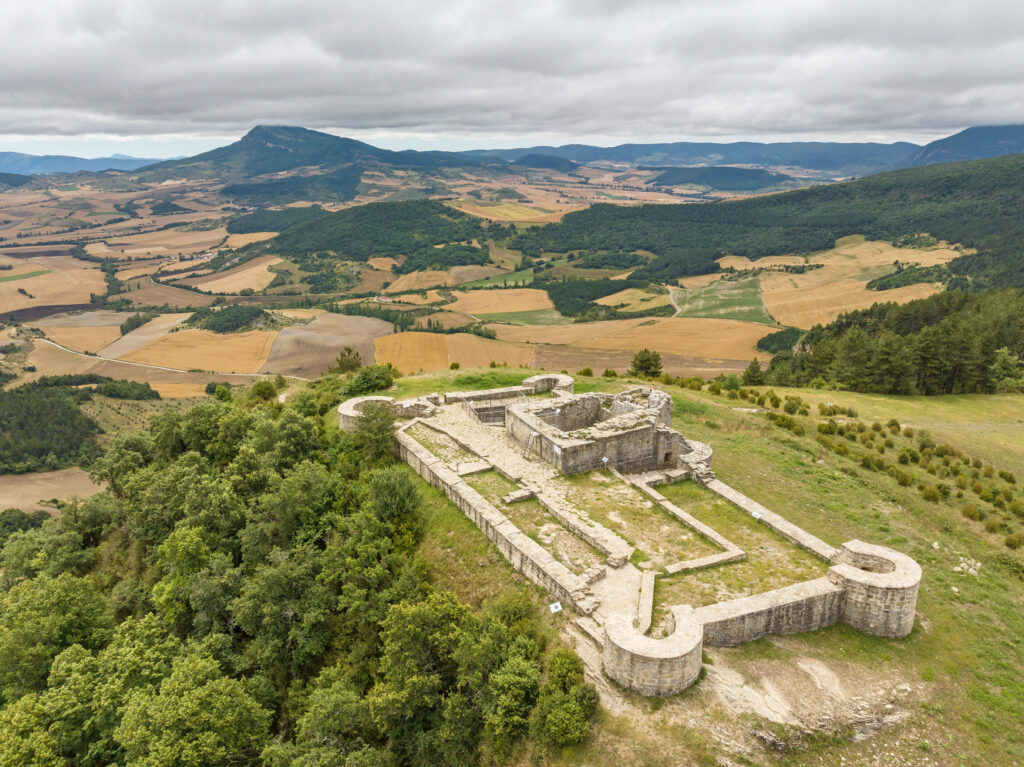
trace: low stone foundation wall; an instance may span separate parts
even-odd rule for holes
[[[396,434],[396,454],[430,484],[441,489],[450,500],[473,521],[517,570],[552,594],[559,600],[585,614],[593,612],[597,604],[590,593],[586,582],[559,562],[541,546],[524,534],[495,507],[425,447],[401,430]]]
[[[399,419],[407,419],[428,417],[436,411],[436,395],[408,400],[397,400],[392,397],[375,395],[352,398],[342,403],[338,406],[339,424],[340,428],[347,431],[355,430],[364,406],[369,403],[378,403],[389,404],[395,417]]]

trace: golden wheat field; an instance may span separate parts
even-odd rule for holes
[[[19,475],[10,475],[0,476],[0,509],[17,508],[27,512],[45,508],[37,501],[55,499],[64,500],[71,496],[87,497],[103,490],[103,485],[92,482],[87,472],[77,467],[62,470]]]
[[[35,306],[67,305],[89,303],[91,294],[103,294],[106,290],[102,272],[93,265],[62,256],[37,258],[31,260],[32,268],[24,274],[40,271],[47,273],[0,282],[0,311],[13,311]],[[0,276],[7,276],[4,271]]]
[[[378,363],[391,363],[403,373],[448,369],[455,361],[464,367],[487,367],[492,361],[516,367],[529,366],[533,358],[533,349],[527,345],[505,343],[467,334],[446,335],[442,334],[417,332],[404,332],[378,338],[374,341],[375,359]]]
[[[451,311],[459,311],[471,314],[489,314],[553,309],[553,305],[546,291],[528,288],[511,288],[513,289],[491,290],[453,291],[452,296],[457,300],[453,303],[445,305],[444,309]]]
[[[119,356],[121,360],[181,369],[236,373],[256,373],[266,361],[277,334],[273,331],[250,331],[242,333],[219,334],[199,329],[186,329],[164,335],[152,343],[139,349]]]
[[[636,312],[667,305],[669,305],[670,301],[668,294],[653,294],[639,288],[630,288],[595,300],[594,303],[610,307],[617,307],[626,312]]]
[[[699,275],[681,278],[677,280],[678,286],[689,289],[705,287],[710,284],[721,278],[720,274],[715,273],[709,274]]]
[[[785,325],[807,328],[819,323],[828,323],[844,312],[867,308],[878,302],[904,303],[934,294],[940,288],[932,284],[919,284],[883,291],[873,291],[866,288],[867,282],[891,271],[893,262],[916,263],[926,266],[946,263],[961,254],[952,248],[936,248],[931,250],[901,249],[884,242],[866,241],[861,237],[849,237],[837,242],[837,248],[813,255],[808,262],[823,266],[800,275],[783,272],[768,272],[760,274],[760,288],[765,307],[774,319]]]
[[[528,326],[488,325],[498,333],[499,339],[511,342],[558,345],[580,349],[619,350],[633,352],[644,347],[653,349],[661,353],[690,358],[702,358],[711,363],[728,360],[749,362],[755,355],[767,360],[767,355],[756,351],[756,340],[777,329],[767,325],[734,320],[693,318],[637,318],[599,322],[549,326]]]
[[[277,235],[277,232],[252,232],[248,233],[243,233],[229,234],[223,245],[228,248],[239,248],[253,243],[267,240]]]
[[[452,328],[464,326],[473,322],[472,318],[465,314],[459,312],[445,311],[439,311],[419,318],[418,323],[418,327],[425,327],[428,321],[439,324],[445,328]]]
[[[48,327],[44,329],[46,337],[63,346],[76,351],[96,353],[120,337],[120,330],[118,326],[109,326],[87,327]]]
[[[280,262],[281,258],[271,255],[258,257],[230,269],[200,277],[186,279],[181,281],[184,284],[196,287],[208,292],[226,294],[236,294],[243,290],[260,291],[267,287],[276,275],[269,268]]]

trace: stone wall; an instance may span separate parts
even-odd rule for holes
[[[400,430],[396,435],[396,451],[399,457],[430,484],[441,489],[445,494],[497,547],[515,569],[551,593],[559,600],[585,614],[591,613],[597,606],[585,581],[573,573],[538,544],[523,533],[495,507],[425,447]]]
[[[663,639],[654,639],[640,633],[627,618],[617,616],[609,619],[604,626],[603,663],[606,674],[620,684],[643,695],[664,697],[677,694],[697,680],[702,660],[702,628],[688,606],[673,606],[671,610],[671,633]]]
[[[828,578],[844,589],[845,595],[841,618],[843,622],[863,632],[882,637],[904,637],[913,629],[917,596],[922,572],[920,566],[908,556],[888,548],[855,540],[844,544],[832,560],[836,563],[829,571]]]
[[[768,592],[699,608],[693,614],[702,625],[704,643],[714,646],[734,646],[767,636],[812,631],[838,622],[842,610],[844,589],[824,577]]]
[[[428,417],[435,412],[437,400],[436,395],[407,400],[395,400],[393,397],[374,395],[349,399],[341,403],[338,408],[339,422],[340,428],[347,431],[355,430],[358,420],[364,406],[370,402],[389,404],[396,419],[406,419]]]

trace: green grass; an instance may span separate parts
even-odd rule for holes
[[[735,280],[719,280],[701,288],[675,290],[676,301],[680,308],[677,316],[686,317],[731,319],[776,324],[766,311],[761,298],[758,277]]]
[[[481,280],[460,284],[459,287],[464,289],[468,288],[489,287],[496,285],[507,285],[508,287],[527,286],[533,283],[534,272],[532,268],[525,269],[492,276]],[[566,258],[551,261],[554,267],[560,266],[566,263]]]
[[[985,533],[980,524],[961,518],[956,502],[926,503],[915,487],[902,487],[885,473],[869,471],[815,443],[818,401],[856,407],[860,421],[888,420],[928,427],[937,442],[948,442],[1024,479],[1024,400],[1021,395],[902,397],[802,390],[795,393],[812,403],[812,417],[796,416],[808,431],[802,438],[771,424],[762,415],[736,411],[750,403],[667,386],[675,400],[674,425],[687,436],[712,443],[718,478],[835,546],[854,538],[895,548],[915,558],[923,568],[914,632],[902,640],[879,639],[839,625],[809,633],[769,639],[736,648],[714,648],[715,665],[724,664],[756,683],[770,662],[795,671],[801,657],[821,661],[841,675],[847,694],[908,683],[915,692],[894,704],[909,717],[857,743],[842,734],[805,739],[803,748],[786,752],[785,763],[805,767],[815,765],[892,763],[887,754],[900,754],[908,764],[1024,765],[1024,580],[999,562],[1024,563],[1021,553],[1008,551],[999,535]],[[752,732],[766,727],[762,719],[728,713],[713,688],[700,684],[654,709],[648,701],[628,695],[631,710],[621,716],[602,711],[588,745],[551,755],[552,764],[603,765],[627,758],[632,765],[737,763],[751,765],[777,764],[780,757],[756,745],[742,750],[713,736],[716,728],[754,743]],[[435,489],[424,488],[429,525],[423,546],[436,566],[438,583],[472,602],[522,582],[488,540]],[[400,379],[398,389],[429,391],[462,388],[448,374]],[[630,385],[626,380],[581,378],[579,390],[618,391]],[[961,555],[984,563],[977,578],[952,572]],[[728,506],[713,523],[729,536]],[[930,744],[926,758],[918,746],[923,740]],[[915,466],[915,479],[931,476]],[[544,593],[530,586],[542,606]],[[895,450],[880,456],[892,463]]]
[[[483,314],[478,315],[483,322],[504,322],[525,325],[556,325],[571,324],[573,320],[562,315],[554,308],[527,311]],[[500,301],[500,293],[496,298]]]
[[[10,282],[34,277],[44,275],[50,273],[50,270],[44,269],[21,274],[8,276],[0,276],[0,282]]]
[[[660,578],[656,584],[656,609],[675,604],[689,604],[694,607],[772,590],[823,576],[828,565],[820,559],[797,547],[735,506],[695,482],[683,482],[659,487],[658,491],[679,507],[710,526],[742,549],[746,556],[743,561]]]

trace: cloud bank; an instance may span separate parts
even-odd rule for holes
[[[7,4],[0,58],[0,134],[11,136],[235,136],[257,123],[294,124],[362,136],[453,137],[478,145],[542,136],[566,140],[600,136],[612,141],[731,136],[872,136],[897,138],[950,132],[968,125],[1024,122],[1024,4],[994,0],[945,0],[941,3],[814,0],[718,0],[707,2],[668,0],[521,0],[515,3],[454,0],[444,2],[303,0],[285,2],[96,0],[43,1]]]

